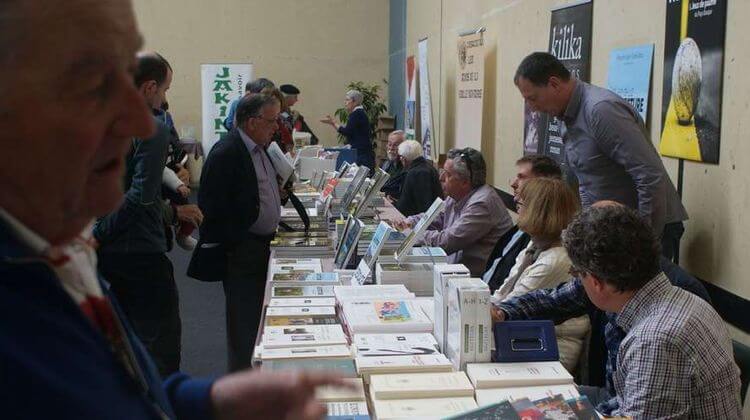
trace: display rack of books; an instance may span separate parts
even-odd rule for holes
[[[537,418],[598,419],[587,398],[580,396],[571,376],[559,362],[490,363],[493,338],[488,285],[472,277],[464,265],[447,263],[447,255],[441,248],[413,247],[431,220],[439,216],[444,204],[436,199],[423,222],[407,233],[395,232],[387,220],[367,222],[368,206],[377,203],[378,192],[374,190],[381,178],[365,179],[362,170],[354,165],[340,173],[322,173],[307,183],[295,185],[312,219],[307,234],[295,209],[284,209],[284,220],[294,231],[278,233],[273,242],[262,321],[253,359],[265,371],[297,370],[336,372],[350,382],[347,388],[319,388],[315,398],[328,408],[328,419],[508,419]],[[321,197],[330,203],[332,195],[344,198],[354,215],[329,218]],[[346,270],[347,260],[358,261],[356,270]]]

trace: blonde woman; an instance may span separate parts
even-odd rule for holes
[[[549,178],[538,178],[527,181],[522,187],[516,199],[519,217],[518,222],[519,229],[530,235],[531,239],[526,249],[519,254],[508,276],[492,297],[493,303],[498,303],[527,293],[536,289],[553,288],[569,279],[570,260],[561,242],[561,232],[570,222],[580,207],[577,195],[561,180]],[[589,329],[589,320],[587,315],[567,321],[556,326],[556,330],[561,363],[572,373],[576,367],[585,337]]]

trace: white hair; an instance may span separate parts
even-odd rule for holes
[[[403,157],[406,161],[411,162],[423,155],[423,151],[422,147],[420,143],[414,140],[406,140],[400,144],[398,148],[398,154]]]
[[[363,97],[362,93],[356,90],[349,90],[346,94],[346,98],[347,98],[351,100],[357,105],[361,105],[363,101]]]

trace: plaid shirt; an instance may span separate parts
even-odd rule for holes
[[[659,274],[636,292],[617,317],[617,323],[627,334],[621,343],[617,363],[617,369],[613,377],[620,407],[615,414],[640,418],[665,418],[742,419],[739,370],[734,362],[731,340],[722,320],[709,304],[692,294],[672,285],[663,273]]]
[[[619,315],[607,313],[608,322],[605,328],[605,343],[608,351],[607,366],[607,388],[610,393],[618,396],[599,405],[596,409],[606,415],[615,414],[648,418],[678,416],[705,418],[741,418],[739,395],[739,370],[733,362],[731,344],[726,328],[716,312],[703,300],[670,284],[665,275],[661,273],[637,293]],[[537,290],[526,295],[498,304],[510,319],[552,319],[556,324],[596,309],[588,298],[580,280],[574,279],[553,289]]]
[[[598,309],[592,304],[587,295],[580,279],[575,278],[552,289],[538,289],[522,296],[516,297],[500,303],[496,305],[505,312],[507,320],[530,319],[550,319],[556,324],[560,323],[572,318],[582,316]],[[607,390],[611,396],[616,394],[612,378],[616,365],[617,356],[621,341],[626,334],[616,325],[616,313],[606,313],[607,322],[604,328],[604,337],[607,350],[606,377]],[[619,407],[617,398],[614,397],[599,404],[596,408],[602,414],[609,415]]]

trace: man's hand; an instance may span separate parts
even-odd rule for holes
[[[326,117],[320,120],[320,122],[333,126],[335,129],[336,125],[333,119],[330,115],[327,115]]]
[[[193,204],[186,205],[180,205],[176,206],[177,217],[181,222],[185,222],[190,223],[197,227],[202,223],[203,219],[203,215],[201,211],[197,205]]]
[[[188,185],[190,182],[190,174],[188,170],[180,165],[177,165],[178,170],[176,172],[177,177],[178,177],[183,184]]]
[[[506,315],[504,311],[493,305],[492,305],[490,309],[491,314],[493,322],[497,323],[498,322],[504,322],[506,319]]]
[[[189,196],[190,192],[190,188],[183,184],[184,185],[180,185],[177,189],[177,191],[182,197],[186,198]]]
[[[393,221],[393,223],[394,227],[400,231],[402,231],[408,228],[409,229],[413,227],[413,223],[408,221],[407,219],[400,218]]]
[[[326,408],[314,399],[316,387],[330,385],[349,387],[340,377],[331,374],[312,372],[301,373],[289,372],[266,372],[254,370],[248,370],[223,377],[216,381],[211,390],[211,398],[213,406],[214,416],[217,420],[239,419],[317,420],[326,415]]]

